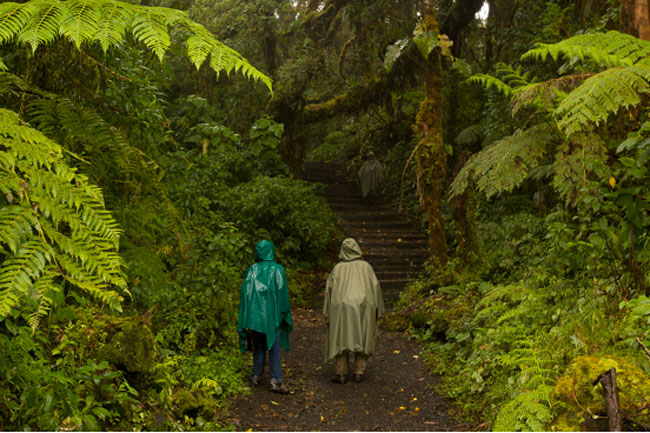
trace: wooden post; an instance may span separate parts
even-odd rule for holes
[[[603,389],[603,394],[607,409],[609,431],[613,431],[618,432],[622,431],[622,418],[619,405],[618,395],[618,391],[616,383],[616,372],[615,368],[611,368],[610,370],[599,375],[595,382],[596,383],[600,382]]]

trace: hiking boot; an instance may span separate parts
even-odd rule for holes
[[[261,383],[261,377],[256,375],[255,375],[251,377],[251,385],[252,387],[256,387],[260,385]]]
[[[353,377],[354,382],[357,383],[361,383],[363,380],[363,374],[354,374]]]
[[[288,388],[285,386],[283,382],[271,382],[270,389],[273,392],[281,394],[288,394],[289,392]]]
[[[343,374],[335,374],[333,378],[331,379],[333,383],[344,384],[347,382],[347,376]]]

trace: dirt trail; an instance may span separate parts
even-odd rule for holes
[[[233,403],[230,409],[230,419],[238,430],[269,431],[461,431],[469,428],[454,420],[452,406],[433,390],[439,378],[430,373],[419,356],[419,348],[403,334],[381,330],[376,353],[370,358],[363,382],[341,385],[330,382],[334,371],[333,362],[324,363],[323,356],[325,342],[326,326],[319,309],[323,300],[316,299],[316,309],[293,309],[294,330],[291,335],[291,350],[283,353],[283,376],[291,392],[287,395],[274,394],[269,390],[267,366],[264,383]],[[344,179],[332,164],[308,164],[303,178],[328,184],[324,194],[332,208],[340,215],[342,228],[359,242],[366,260],[372,264],[380,280],[387,301],[394,300],[405,283],[420,271],[426,254],[426,238],[415,230],[402,216],[386,207],[369,207],[360,202],[358,186]]]
[[[363,383],[349,382],[343,385],[332,383],[331,378],[334,372],[333,362],[323,363],[323,350],[325,343],[326,324],[318,311],[313,310],[293,309],[294,327],[291,350],[283,353],[283,371],[284,379],[291,392],[288,396],[271,393],[268,386],[268,366],[264,383],[232,404],[230,411],[232,421],[238,430],[269,431],[462,431],[468,428],[454,421],[451,407],[433,388],[439,378],[429,373],[418,354],[418,346],[399,333],[381,331],[376,354],[370,358]]]

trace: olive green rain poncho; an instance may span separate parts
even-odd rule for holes
[[[371,193],[376,194],[380,183],[383,181],[383,170],[379,161],[372,159],[364,162],[359,171],[359,176],[361,185],[362,197],[365,198]],[[369,152],[367,156],[374,156],[374,152]]]
[[[274,246],[272,242],[264,240],[256,244],[256,263],[250,266],[247,271],[245,280],[241,287],[238,327],[240,350],[245,354],[247,339],[247,330],[251,330],[266,334],[267,349],[271,349],[275,342],[276,330],[280,328],[280,344],[285,350],[289,350],[289,334],[292,329],[292,321],[290,308],[289,295],[284,268],[274,261]]]
[[[323,313],[328,324],[328,331],[325,354],[325,361],[329,360],[346,350],[361,352],[370,355],[374,353],[378,332],[378,326],[377,319],[383,316],[384,310],[383,298],[379,283],[371,265],[363,260],[360,248],[355,239],[349,238],[343,241],[339,256],[340,262],[334,267],[327,280],[323,309]]]

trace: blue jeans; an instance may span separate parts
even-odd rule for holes
[[[252,376],[261,376],[264,369],[267,347],[266,335],[255,331],[253,331],[253,365]],[[280,342],[280,334],[279,329],[276,332],[276,336],[275,343],[269,351],[269,365],[271,380],[271,382],[282,382]]]

